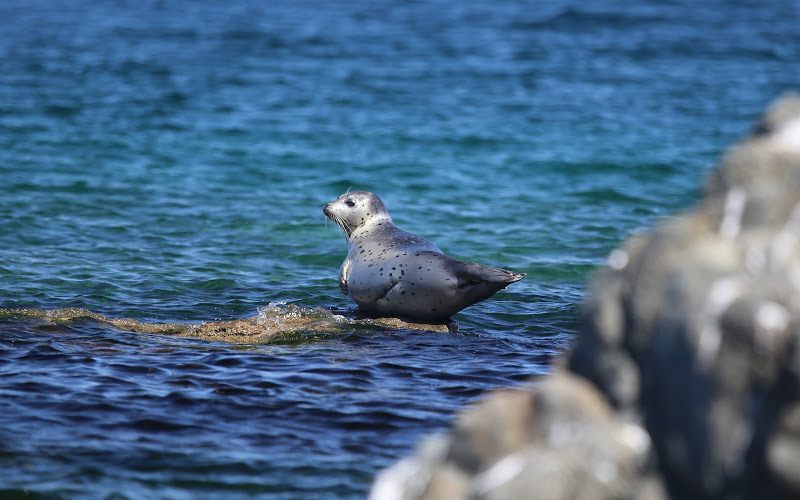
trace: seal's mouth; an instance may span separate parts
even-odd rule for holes
[[[352,234],[354,228],[350,227],[346,220],[342,216],[338,215],[333,211],[331,207],[332,203],[328,203],[323,209],[323,214],[341,227],[345,234],[346,238],[349,239]]]

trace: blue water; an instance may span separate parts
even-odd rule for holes
[[[37,498],[363,498],[376,471],[410,452],[423,436],[447,427],[456,411],[490,391],[546,373],[577,335],[577,311],[590,273],[626,236],[697,202],[703,177],[723,149],[747,132],[765,105],[786,89],[797,88],[800,70],[800,7],[797,1],[622,2],[512,1],[261,2],[176,0],[168,2],[4,0],[0,13],[0,308],[82,307],[112,317],[191,323],[254,316],[258,307],[280,300],[306,307],[350,307],[335,280],[346,251],[343,235],[320,213],[323,205],[351,187],[379,193],[399,227],[426,236],[452,256],[527,273],[526,279],[457,315],[461,335],[356,327],[344,333],[302,334],[276,344],[248,346],[121,332],[86,319],[57,324],[15,315],[0,317],[0,497]]]

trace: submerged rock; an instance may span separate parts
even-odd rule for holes
[[[446,325],[436,324],[409,323],[395,318],[365,318],[349,311],[334,312],[323,308],[305,308],[292,304],[274,303],[259,309],[259,316],[244,319],[216,322],[210,322],[195,326],[182,334],[183,336],[245,344],[266,343],[281,338],[286,338],[298,333],[314,333],[327,334],[340,332],[350,329],[354,326],[444,332],[458,332],[458,322],[452,321]]]
[[[573,350],[551,376],[526,391],[501,392],[462,414],[453,430],[423,446],[418,454],[381,473],[373,487],[373,499],[518,498],[800,498],[800,239],[800,97],[788,95],[775,102],[751,136],[729,151],[709,178],[703,200],[695,210],[661,225],[649,234],[636,236],[610,256],[608,265],[597,273],[583,311],[581,333]]]
[[[150,323],[128,318],[112,318],[81,308],[48,309],[0,309],[0,316],[11,317],[31,317],[50,324],[82,320],[90,320],[119,330],[150,334],[162,334],[242,344],[259,344],[287,338],[300,333],[311,333],[330,334],[344,331],[355,326],[377,328],[458,333],[459,327],[455,320],[445,324],[410,323],[394,318],[364,318],[350,311],[335,312],[321,308],[303,308],[294,304],[273,303],[259,309],[259,315],[251,318],[193,324],[177,323]]]

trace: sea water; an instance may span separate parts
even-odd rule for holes
[[[527,273],[526,279],[457,315],[459,335],[359,326],[328,334],[301,332],[273,344],[245,345],[119,331],[90,319],[55,323],[11,313],[0,320],[0,497],[37,498],[362,498],[377,471],[412,451],[422,437],[447,428],[456,412],[494,388],[520,385],[547,373],[577,335],[580,304],[592,272],[625,237],[696,203],[707,171],[726,147],[749,131],[761,109],[800,78],[800,19],[797,1],[750,2],[490,1],[277,2],[4,0],[0,5],[0,308],[82,307],[109,317],[192,324],[252,316],[270,302],[339,309],[353,306],[336,285],[337,270],[347,251],[343,235],[320,210],[347,189],[368,189],[381,196],[399,227],[427,237],[453,257]]]

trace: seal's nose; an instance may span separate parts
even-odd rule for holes
[[[327,203],[323,209],[324,216],[325,215],[330,218],[331,216],[331,211],[330,206],[331,208],[332,203]]]

